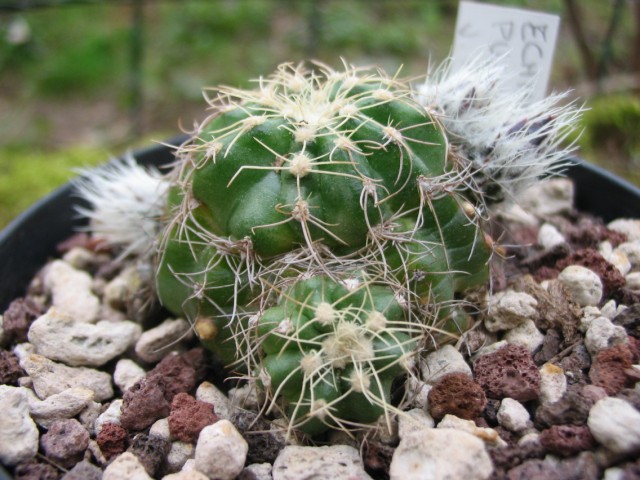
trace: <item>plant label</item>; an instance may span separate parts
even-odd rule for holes
[[[481,3],[462,1],[459,8],[455,31],[451,67],[453,71],[463,65],[482,57],[491,57],[498,58],[507,65],[507,70],[513,72],[513,83],[514,90],[529,84],[531,89],[530,101],[541,100],[546,94],[560,21],[559,16],[540,12]]]

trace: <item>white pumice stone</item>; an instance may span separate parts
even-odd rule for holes
[[[559,230],[553,225],[549,223],[544,223],[540,228],[538,233],[537,240],[538,244],[546,250],[550,250],[556,246],[562,244],[566,242],[565,238]]]
[[[27,390],[23,387],[16,387],[5,385],[0,385],[0,430],[0,461],[3,465],[12,466],[32,458],[36,455],[39,445],[39,431],[29,414],[27,399]]]
[[[432,385],[426,383],[419,379],[409,375],[406,382],[406,387],[408,406],[412,406],[426,410],[428,406],[428,394],[432,387]]]
[[[628,342],[628,338],[627,333],[624,327],[615,325],[612,321],[605,317],[601,316],[591,321],[585,334],[584,343],[591,356],[595,357],[600,351],[618,344]]]
[[[114,393],[111,381],[111,377],[108,373],[84,367],[71,367],[52,361],[41,355],[31,354],[20,359],[20,365],[27,373],[33,381],[33,387],[39,398],[43,399],[72,387],[83,387],[93,391],[95,395],[94,400],[100,403],[113,397]]]
[[[629,289],[635,291],[640,291],[640,271],[636,272],[634,272],[630,273],[625,276],[626,286]]]
[[[31,417],[41,426],[48,429],[55,421],[65,419],[73,418],[83,410],[93,401],[94,395],[94,391],[81,387],[73,387],[56,394],[50,396],[43,400],[38,399],[36,395],[32,393],[28,398],[28,406]]]
[[[529,227],[535,227],[539,225],[539,220],[534,215],[523,209],[518,203],[509,203],[505,202],[504,204],[500,205],[496,208],[496,217],[499,218],[507,223]]]
[[[492,343],[481,348],[473,355],[472,360],[475,361],[479,358],[488,354],[493,353],[502,348],[508,344],[507,340],[502,340]]]
[[[370,476],[366,473],[358,450],[350,446],[344,445],[315,447],[287,446],[281,450],[273,465],[272,474],[274,480],[299,480],[305,478],[323,480],[352,478],[362,480],[371,480]]]
[[[232,405],[237,408],[253,410],[259,411],[264,396],[264,392],[258,388],[254,382],[249,382],[239,387],[229,389],[228,395]]]
[[[414,432],[401,440],[393,455],[390,467],[390,479],[395,480],[418,480],[426,479],[441,480],[450,479],[483,480],[489,478],[493,471],[493,464],[483,441],[473,435],[463,431],[448,429],[430,429]]]
[[[91,292],[92,277],[86,272],[74,268],[63,260],[55,260],[47,266],[44,275],[44,285],[52,294],[52,305],[75,321],[91,323],[97,321],[100,308],[100,300]]]
[[[244,467],[248,450],[248,444],[232,423],[227,420],[221,420],[205,427],[200,433],[195,450],[195,469],[213,479],[226,480],[233,480],[238,476]]]
[[[211,480],[207,476],[195,470],[191,470],[187,471],[182,471],[169,474],[162,477],[162,480]]]
[[[398,435],[400,439],[408,435],[417,430],[432,428],[435,426],[435,421],[425,410],[417,408],[405,412],[398,416]]]
[[[511,398],[506,397],[502,400],[497,413],[497,419],[502,427],[513,432],[519,432],[526,429],[530,420],[530,414],[521,403]]]
[[[84,426],[93,438],[96,434],[95,429],[95,421],[103,411],[103,407],[101,403],[92,401],[78,414],[78,419],[83,426]]]
[[[86,270],[93,262],[96,256],[92,252],[82,247],[73,247],[62,256],[62,260],[74,268],[78,270]]]
[[[140,337],[141,331],[140,325],[128,321],[115,323],[106,321],[101,321],[94,324],[76,321],[58,308],[52,307],[47,312],[32,323],[28,333],[29,341],[35,346],[38,353],[54,361],[60,361],[71,366],[101,366],[125,352]]]
[[[104,425],[109,423],[110,424],[121,425],[121,411],[123,403],[123,399],[117,399],[113,401],[103,413],[99,415],[94,424],[94,428],[96,435],[100,433]]]
[[[165,461],[168,471],[175,472],[180,471],[186,462],[190,459],[194,457],[195,447],[193,444],[181,441],[173,441]]]
[[[506,442],[501,438],[496,430],[486,427],[478,427],[474,421],[463,419],[451,414],[446,414],[436,427],[438,429],[453,429],[463,431],[472,434],[491,446],[507,446]]]
[[[176,319],[167,319],[157,326],[142,333],[135,345],[135,353],[143,360],[150,363],[158,362],[170,352],[179,348],[180,341],[190,337],[191,327],[189,323],[183,319],[180,318]]]
[[[562,398],[567,388],[567,381],[563,368],[551,363],[545,363],[540,369],[540,395],[539,400],[542,405],[554,403]]]
[[[559,274],[558,279],[566,288],[576,303],[581,306],[598,305],[602,297],[603,291],[603,287],[601,279],[596,273],[589,269],[578,265],[570,265]]]
[[[125,309],[127,301],[135,295],[143,285],[143,281],[136,266],[130,266],[125,268],[115,277],[105,285],[103,293],[103,299],[105,303],[115,309],[120,310]]]
[[[603,316],[611,320],[619,313],[618,308],[616,301],[612,299],[607,302],[601,307],[600,311],[600,315],[596,316]]]
[[[214,384],[205,381],[200,384],[196,391],[195,396],[196,400],[212,404],[214,405],[214,413],[221,419],[231,420],[233,411],[237,409],[232,404],[226,394],[217,388]]]
[[[538,302],[530,295],[526,293],[508,290],[490,296],[488,299],[488,311],[484,323],[487,330],[494,332],[511,329],[516,327],[525,321],[534,318],[537,313],[536,307]]]
[[[249,465],[244,469],[240,478],[242,479],[246,478],[248,480],[272,480],[272,465],[268,463],[261,463],[259,464],[253,464]]]
[[[145,370],[132,360],[128,359],[122,359],[117,362],[113,376],[114,383],[119,387],[122,393],[126,391],[145,376],[146,374]]]
[[[604,257],[608,262],[615,266],[618,271],[623,275],[625,275],[630,272],[633,266],[627,254],[623,250],[615,249],[609,257]]]
[[[196,459],[192,458],[186,461],[181,470],[181,472],[186,472],[184,473],[192,472],[196,472],[201,473],[197,471],[196,466],[195,460]]]
[[[137,456],[129,452],[124,452],[114,459],[105,469],[103,473],[102,480],[121,480],[125,479],[130,480],[153,480],[147,473],[143,465],[139,460]]]
[[[472,375],[471,368],[464,358],[462,354],[451,345],[446,345],[428,354],[421,365],[422,378],[425,383],[433,385],[441,378],[445,375],[451,373],[464,373],[470,376]]]
[[[640,240],[640,220],[636,219],[626,219],[622,218],[620,219],[616,219],[610,222],[607,226],[610,229],[622,233],[626,236],[628,241],[636,241]]]
[[[602,480],[625,480],[626,475],[623,469],[618,467],[610,467],[605,470],[603,474]]]
[[[594,404],[589,413],[587,424],[594,438],[607,449],[620,454],[630,454],[640,452],[640,412],[627,402],[621,399],[613,397],[605,397]]]
[[[635,240],[633,241],[625,242],[619,245],[614,249],[614,253],[620,253],[626,256],[631,266],[631,271],[637,271],[640,267],[640,240]]]
[[[525,434],[517,441],[518,445],[537,444],[539,443],[539,439],[540,435],[538,432],[530,432]]]
[[[503,338],[510,344],[521,345],[531,352],[534,352],[537,348],[541,346],[544,340],[544,334],[541,333],[533,320],[525,320],[524,322],[506,332]]]
[[[165,440],[170,440],[171,437],[168,418],[162,418],[153,423],[149,430],[149,435],[164,439]]]
[[[551,216],[564,214],[572,211],[574,200],[574,185],[572,181],[566,178],[556,178],[536,183],[521,194],[518,199],[519,203],[525,211],[529,212],[539,218],[544,219]]]

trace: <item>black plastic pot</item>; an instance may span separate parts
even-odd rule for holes
[[[67,184],[35,204],[16,219],[0,233],[0,313],[4,311],[13,299],[22,295],[34,275],[48,259],[56,255],[56,245],[67,238],[82,225],[73,208],[80,200],[73,197],[73,185]],[[602,217],[606,221],[621,217],[640,217],[640,188],[633,185],[601,168],[589,164],[579,159],[575,159],[572,166],[565,173],[576,182],[576,207],[580,210]],[[158,145],[133,153],[140,164],[159,166],[166,165],[174,159],[172,150],[168,146]],[[10,479],[8,473],[0,467],[0,480]],[[182,141],[184,137],[178,137],[169,143],[176,145]]]

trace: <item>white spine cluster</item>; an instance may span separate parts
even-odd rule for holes
[[[530,101],[531,90],[526,86],[514,91],[512,84],[512,75],[496,60],[480,60],[468,64],[456,71],[451,70],[449,63],[445,63],[428,76],[424,84],[417,87],[415,93],[417,101],[431,111],[440,121],[447,132],[452,152],[461,160],[470,163],[476,186],[487,196],[485,200],[489,202],[508,198],[529,186],[543,175],[556,172],[566,166],[565,161],[573,149],[573,145],[564,145],[567,138],[574,128],[583,109],[568,101],[568,93],[553,94],[539,101]]]
[[[147,169],[139,165],[131,155],[116,160],[103,167],[93,170],[85,170],[75,183],[77,195],[88,203],[87,207],[77,207],[78,213],[89,220],[89,228],[95,238],[105,241],[108,245],[121,249],[121,258],[131,255],[148,259],[155,251],[155,242],[163,226],[161,219],[164,213],[169,184],[159,171],[151,168]]]

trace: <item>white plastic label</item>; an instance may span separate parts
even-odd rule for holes
[[[481,3],[462,1],[459,6],[452,57],[452,69],[454,70],[479,56],[487,56],[498,57],[507,64],[507,68],[514,73],[514,89],[530,83],[532,88],[530,97],[532,101],[542,99],[546,94],[560,21],[559,16],[545,13]]]

